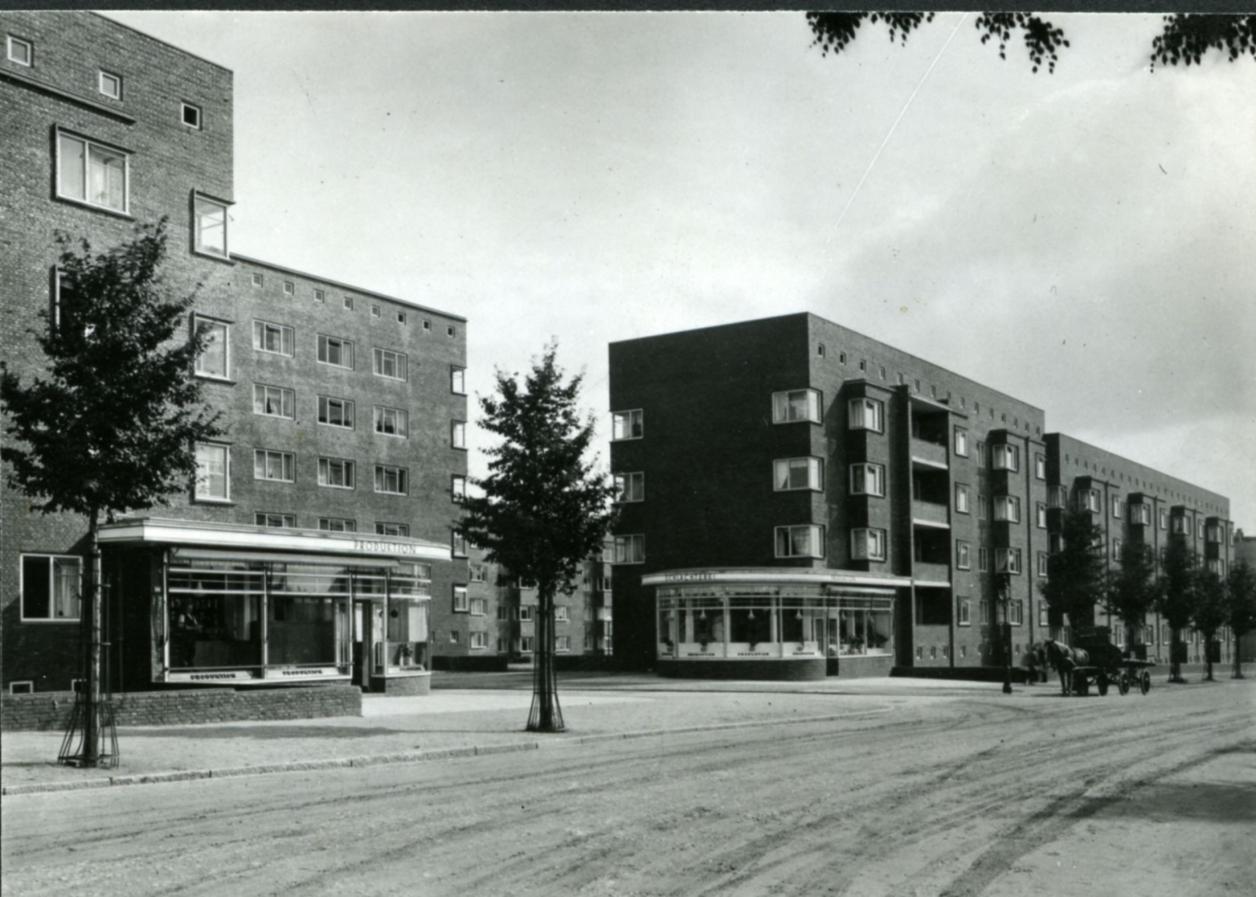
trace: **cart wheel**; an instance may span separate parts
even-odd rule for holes
[[[1149,671],[1144,671],[1140,679],[1140,689],[1142,694],[1146,695],[1149,691],[1151,687],[1151,677]]]
[[[1106,696],[1109,689],[1109,681],[1107,675],[1102,672],[1097,679],[1097,689],[1100,696]]]
[[[1127,695],[1130,689],[1130,683],[1129,676],[1123,672],[1118,679],[1118,687],[1119,693],[1123,696]]]

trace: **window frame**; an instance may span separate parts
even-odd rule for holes
[[[1017,495],[995,495],[992,510],[993,520],[1000,522],[1019,523],[1021,519],[1021,499]]]
[[[1048,505],[1042,501],[1035,504],[1035,526],[1039,529],[1046,529],[1048,526]]]
[[[970,488],[968,484],[962,483],[954,483],[954,499],[953,503],[955,512],[961,514],[971,514],[970,493]]]
[[[327,532],[344,532],[357,533],[356,520],[352,518],[332,517],[325,517],[318,517],[317,524],[317,530]]]
[[[956,560],[955,565],[957,570],[970,570],[972,565],[971,554],[971,545],[968,541],[956,539],[955,543],[956,549]]]
[[[450,492],[451,500],[459,503],[466,499],[467,476],[459,474],[453,474],[451,477]]]
[[[968,440],[968,433],[966,428],[955,426],[953,429],[953,450],[955,455],[959,457],[969,457]]]
[[[1045,481],[1047,477],[1047,460],[1045,455],[1041,453],[1035,453],[1035,462],[1034,474],[1036,479]]]
[[[217,504],[231,504],[231,445],[227,443],[208,440],[195,443],[194,452],[196,459],[196,471],[193,476],[192,491],[192,500],[195,502]],[[201,494],[200,485],[202,478],[200,472],[200,460],[199,453],[202,448],[221,449],[223,456],[223,474],[224,488],[222,496]]]
[[[641,564],[645,563],[645,533],[625,533],[613,535],[614,564],[619,565]]]
[[[295,421],[295,389],[262,383],[254,381],[253,386],[253,414],[271,418]],[[276,414],[264,410],[269,402],[268,391],[277,391],[279,395],[279,404],[282,413]],[[262,410],[259,410],[259,390],[261,390],[261,402]],[[286,414],[282,412],[285,405],[291,412]]]
[[[971,598],[966,596],[956,596],[956,625],[962,627],[968,627],[972,625],[971,615]]]
[[[809,559],[821,559],[825,558],[826,538],[825,526],[818,524],[807,523],[803,524],[778,525],[773,527],[773,558],[778,559],[804,558]],[[795,542],[795,533],[800,530],[808,530],[808,547],[806,551],[796,553],[793,549]]]
[[[333,456],[324,456],[320,455],[317,459],[317,483],[319,487],[351,491],[356,489],[356,475],[355,462],[351,459]],[[337,465],[342,474],[341,479],[348,480],[347,484],[331,482],[333,465]]]
[[[295,329],[290,325],[254,318],[252,330],[252,341],[254,351],[291,358],[295,357]],[[279,349],[267,348],[267,337],[273,333],[277,333]],[[285,346],[290,350],[285,352]]]
[[[824,492],[824,464],[823,459],[815,456],[798,456],[773,459],[772,476],[773,492],[796,492],[801,491]],[[801,485],[793,485],[794,474],[800,464],[805,473],[805,482]],[[781,484],[783,470],[785,485]]]
[[[318,394],[316,408],[316,424],[323,426],[352,431],[356,429],[356,401],[342,397]],[[348,423],[338,423],[332,421],[330,411],[334,403],[340,406],[341,413],[341,420],[348,419]]]
[[[255,515],[254,525],[269,528],[296,528],[296,515],[291,513],[258,511]],[[281,522],[276,524],[269,521],[273,518],[278,518]]]
[[[201,378],[222,382],[232,382],[231,371],[232,356],[230,335],[231,331],[231,322],[194,312],[192,316],[192,331],[195,335],[203,325],[208,325],[207,329],[221,329],[223,333],[223,373],[217,373],[201,368],[201,359],[205,357],[204,351],[198,353],[194,362],[194,375]],[[60,280],[58,271],[58,290]],[[58,300],[58,318],[60,304]]]
[[[460,366],[452,365],[450,369],[450,390],[452,394],[459,395],[467,395],[465,382],[466,368]]]
[[[883,562],[888,558],[888,534],[884,528],[870,527],[857,527],[851,529],[851,556],[852,560]]]
[[[404,352],[377,347],[372,347],[372,369],[374,376],[400,382],[408,382],[408,356]],[[395,373],[386,373],[384,369],[386,360],[391,360]]]
[[[98,93],[108,98],[120,101],[123,99],[123,77],[107,70],[103,69],[98,69]],[[106,83],[107,79],[114,83],[115,87],[113,93],[106,89]]]
[[[462,451],[467,451],[466,438],[466,421],[458,420],[452,420],[450,423],[450,444],[451,448]]]
[[[376,535],[398,538],[410,538],[410,527],[407,523],[391,521],[376,521],[374,527],[374,531]]]
[[[451,528],[451,554],[453,557],[464,558],[468,556],[467,543],[465,534],[459,528]]]
[[[376,434],[399,439],[409,439],[408,413],[406,409],[383,405],[373,405],[373,430]],[[393,432],[381,428],[389,413],[393,414]]]
[[[794,389],[775,391],[771,395],[772,409],[772,424],[777,425],[805,422],[818,424],[823,422],[823,396],[820,390],[808,387]],[[795,412],[794,399],[802,396],[803,408],[800,414]]]
[[[1022,549],[1015,547],[1002,547],[996,548],[995,561],[995,572],[1005,572],[1012,575],[1019,575],[1023,573],[1023,564]]]
[[[853,462],[849,468],[849,490],[851,495],[859,495],[877,497],[885,497],[886,491],[886,480],[885,465],[874,462]],[[875,488],[869,490],[867,481],[870,473],[872,477],[874,487],[879,486],[879,490]],[[862,472],[862,476],[857,476],[858,472]]]
[[[644,415],[642,407],[612,412],[612,442],[627,441],[644,438]]]
[[[883,434],[885,430],[885,418],[884,401],[867,396],[853,397],[848,402],[848,430],[859,430]],[[869,414],[872,418],[871,423],[867,420]]]
[[[27,68],[34,68],[34,45],[33,41],[21,38],[13,34],[6,34],[6,60]],[[14,55],[15,47],[25,47],[25,59],[21,59]]]
[[[452,612],[457,613],[470,613],[469,606],[470,602],[467,584],[455,583],[451,585],[451,604]]]
[[[998,443],[991,446],[991,468],[995,470],[1003,470],[1011,472],[1019,472],[1019,459],[1020,455],[1019,446],[1009,443]]]
[[[316,363],[345,370],[355,370],[355,352],[354,341],[348,338],[333,336],[329,334],[316,333]],[[333,342],[342,361],[329,361]],[[343,359],[347,349],[348,363],[343,363]]]
[[[376,463],[374,467],[373,481],[374,485],[374,492],[378,494],[404,496],[408,495],[409,482],[408,469],[401,466]],[[396,489],[387,488],[390,475],[395,479]]]
[[[185,127],[198,131],[203,130],[204,117],[203,114],[203,109],[200,105],[189,102],[185,100],[180,100],[180,123]],[[193,113],[194,121],[189,121],[188,111]]]
[[[1040,578],[1047,578],[1049,574],[1050,555],[1049,552],[1037,552],[1036,557],[1036,575]]]
[[[222,260],[230,259],[229,238],[229,204],[207,194],[194,190],[192,194],[192,248],[194,253]],[[203,225],[204,214],[201,206],[209,206],[221,212],[222,249],[205,245],[203,238],[205,229]]]
[[[79,133],[58,127],[55,131],[55,194],[58,199],[115,215],[131,217],[130,196],[130,167],[131,151]],[[115,155],[122,159],[122,206],[119,208],[104,202],[95,202],[89,196],[91,156],[93,147],[103,153]],[[83,145],[82,153],[83,163],[82,172],[83,196],[76,196],[63,189],[62,140],[74,141]]]
[[[645,501],[645,471],[626,471],[613,474],[613,480],[615,488],[615,503],[639,503]]]
[[[77,624],[82,622],[82,590],[84,557],[77,555],[35,551],[37,552],[18,552],[19,622],[37,624]],[[26,558],[41,558],[47,560],[48,592],[48,616],[28,616],[26,604],[27,597]],[[57,560],[66,561],[73,561],[77,569],[76,586],[79,606],[78,613],[61,617],[55,616],[57,606],[56,583],[56,564]]]
[[[286,451],[261,448],[254,448],[253,477],[254,481],[262,482],[295,483],[295,453]],[[272,456],[277,456],[280,470],[280,475],[276,477],[267,475],[270,470]],[[259,476],[258,471],[258,464],[261,460],[263,475]]]

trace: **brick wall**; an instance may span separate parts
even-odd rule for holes
[[[361,716],[361,689],[348,685],[245,690],[221,689],[194,689],[128,693],[114,696],[115,721],[118,726],[178,725],[245,720],[283,720],[351,716]],[[0,729],[6,731],[63,729],[68,724],[74,701],[74,693],[66,691],[23,695],[3,695],[0,699]]]

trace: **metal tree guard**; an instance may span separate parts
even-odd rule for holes
[[[548,589],[541,592],[537,618],[537,636],[534,648],[534,686],[533,697],[527,725],[527,731],[546,732],[563,732],[565,728],[557,692],[556,673],[554,667],[554,602],[552,592]]]
[[[110,683],[109,656],[110,643],[103,640],[103,623],[104,591],[100,573],[99,554],[97,548],[93,553],[93,580],[87,596],[90,607],[85,607],[81,619],[82,642],[85,646],[85,676],[76,684],[74,704],[58,755],[58,763],[69,766],[115,768],[120,760]]]

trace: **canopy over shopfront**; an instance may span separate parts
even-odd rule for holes
[[[839,662],[881,657],[880,667],[892,665],[895,654],[895,607],[897,590],[911,587],[911,578],[858,571],[799,568],[720,568],[663,571],[643,576],[643,585],[655,587],[657,622],[657,658],[661,672],[675,675],[783,678],[818,678],[836,672]]]
[[[245,684],[348,679],[379,689],[388,678],[424,675],[429,671],[428,626],[433,561],[450,561],[449,546],[414,539],[140,517],[105,525],[100,530],[108,590],[106,596],[120,636],[134,648],[135,640],[146,640],[150,662],[147,678],[132,666],[127,680],[174,683]]]

